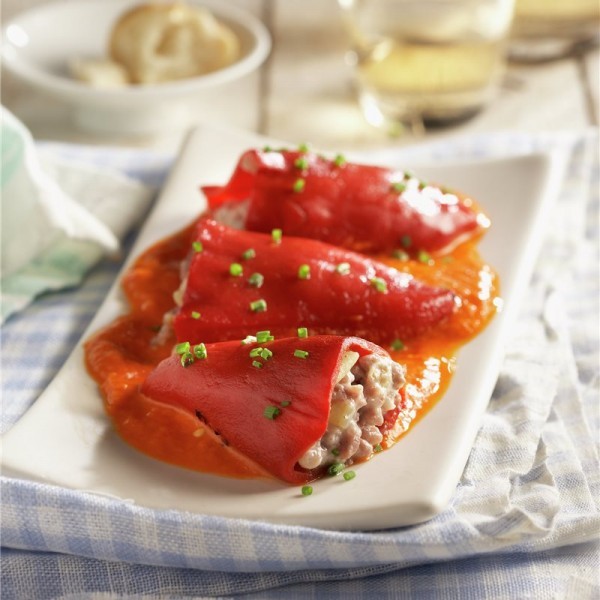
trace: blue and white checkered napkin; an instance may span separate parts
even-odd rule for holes
[[[235,595],[256,592],[253,598],[272,598],[285,597],[368,598],[598,598],[600,591],[597,580],[598,552],[594,543],[599,531],[598,402],[599,367],[598,336],[599,296],[598,231],[598,139],[596,131],[578,135],[489,134],[405,149],[395,155],[412,162],[425,159],[490,157],[535,151],[558,145],[572,152],[560,198],[548,222],[547,237],[510,343],[494,394],[453,501],[444,513],[422,525],[378,532],[336,532],[194,515],[173,511],[157,511],[41,484],[4,478],[2,492],[3,598],[47,598],[72,595],[77,598],[130,597],[173,598]],[[46,296],[3,326],[4,362],[2,429],[15,423],[56,372],[98,306],[115,274],[116,265],[104,263],[75,291]],[[164,175],[169,163],[138,153],[55,146],[50,149],[59,154],[77,153],[78,159],[106,163],[146,182],[156,183]]]

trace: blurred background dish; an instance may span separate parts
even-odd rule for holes
[[[188,2],[192,6],[205,7],[233,33],[238,42],[238,57],[231,63],[202,75],[147,85],[117,85],[101,87],[91,86],[73,77],[69,67],[75,63],[80,71],[90,65],[90,59],[101,60],[107,58],[109,41],[114,25],[125,12],[141,3],[136,1],[110,0],[89,0],[75,3],[66,1],[45,4],[19,14],[3,25],[2,59],[5,69],[40,92],[58,99],[72,107],[72,117],[80,129],[100,134],[113,135],[147,136],[188,125],[193,114],[198,114],[215,102],[216,94],[232,93],[228,87],[256,70],[270,53],[271,39],[268,30],[256,17],[242,9],[216,1]],[[109,80],[114,73],[108,73]]]

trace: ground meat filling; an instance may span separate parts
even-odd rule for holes
[[[233,202],[227,203],[219,207],[212,212],[211,217],[221,223],[235,229],[244,229],[249,209],[250,203],[249,199],[239,202]]]
[[[330,414],[326,433],[302,457],[298,462],[299,466],[310,470],[335,463],[343,463],[348,464],[368,458],[373,452],[373,448],[382,442],[383,437],[380,430],[387,412],[396,408],[400,400],[399,391],[405,382],[405,369],[388,357],[373,354],[361,357],[356,353],[350,351],[344,358],[352,354],[353,364],[350,369],[340,368],[341,377],[332,392]]]

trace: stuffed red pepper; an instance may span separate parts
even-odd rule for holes
[[[373,453],[379,451],[386,428],[391,426],[403,402],[400,390],[404,384],[404,368],[397,363],[380,347],[356,337],[318,336],[273,339],[269,332],[260,332],[257,340],[225,342],[213,344],[179,344],[174,355],[160,363],[143,384],[141,392],[152,400],[182,409],[196,417],[201,425],[219,436],[225,444],[247,457],[276,477],[290,483],[302,483],[316,478],[328,471],[333,475],[346,466],[369,459]]]
[[[361,252],[374,253],[389,252],[398,249],[415,254],[420,251],[444,253],[489,227],[489,220],[474,207],[471,200],[422,181],[405,171],[347,162],[340,155],[332,160],[307,151],[255,150],[246,151],[241,157],[229,182],[223,186],[202,187],[214,219],[235,227],[264,232],[279,228],[287,235],[316,239]]]
[[[167,317],[168,327],[172,321],[177,340],[195,343],[242,339],[248,331],[270,329],[278,336],[294,334],[297,327],[306,325],[315,333],[356,335],[385,345],[426,331],[452,314],[456,305],[455,296],[451,291],[421,283],[412,276],[356,253],[313,240],[283,236],[276,230],[270,235],[232,229],[205,218],[198,223],[190,256],[183,268],[182,288],[174,295],[180,308]]]

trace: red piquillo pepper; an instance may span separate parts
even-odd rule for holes
[[[231,222],[232,215],[244,229],[266,232],[278,227],[287,235],[316,239],[361,252],[378,253],[402,249],[412,255],[424,251],[440,254],[451,250],[460,243],[480,233],[489,226],[489,220],[473,206],[473,200],[421,181],[407,172],[382,167],[349,163],[339,156],[331,160],[310,152],[296,151],[248,150],[241,157],[227,185],[202,187],[213,215],[218,221]]]
[[[197,356],[186,363],[185,349],[161,362],[148,376],[141,388],[142,393],[151,400],[181,409],[197,417],[200,425],[219,435],[223,443],[238,451],[278,478],[291,483],[303,483],[321,476],[323,470],[305,470],[297,464],[306,451],[323,436],[328,426],[332,393],[344,353],[350,351],[362,356],[375,354],[389,360],[389,355],[377,345],[355,337],[314,336],[303,338],[285,338],[267,342],[243,344],[239,341],[201,345],[200,352],[191,345],[188,352]],[[390,424],[384,422],[382,429]]]
[[[276,336],[295,335],[296,327],[308,327],[312,333],[354,335],[385,345],[397,338],[409,338],[428,330],[451,315],[456,307],[455,295],[447,289],[424,284],[412,276],[356,253],[314,240],[282,236],[235,230],[203,218],[198,223],[181,298],[180,306],[173,319],[174,330],[178,341],[207,342],[241,339],[249,332],[270,329]]]

